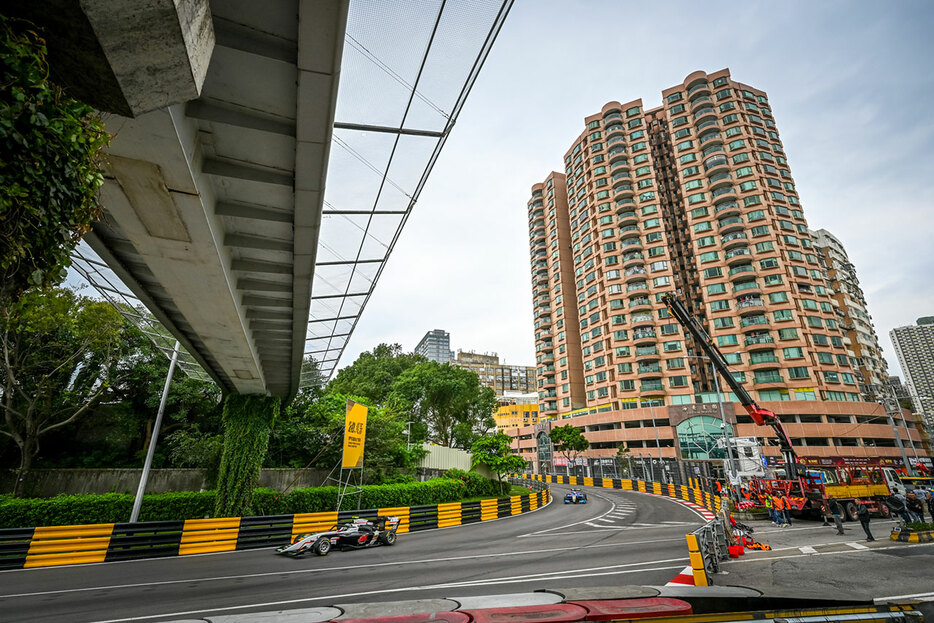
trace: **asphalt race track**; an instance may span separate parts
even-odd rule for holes
[[[0,619],[5,623],[54,621],[85,622],[112,621],[162,621],[214,614],[236,614],[337,604],[525,592],[540,588],[624,584],[663,585],[687,565],[686,534],[705,522],[696,512],[669,499],[635,492],[587,488],[587,505],[562,504],[567,487],[552,485],[553,503],[532,513],[499,520],[399,536],[396,546],[344,552],[335,551],[325,557],[310,555],[296,560],[276,555],[269,549],[135,561],[0,572]]]

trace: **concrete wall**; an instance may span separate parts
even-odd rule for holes
[[[116,493],[136,493],[142,469],[40,469],[30,471],[24,490],[26,497],[50,497],[61,494]],[[146,493],[161,493],[171,491],[198,491],[209,487],[204,471],[199,469],[155,469],[150,472]],[[279,491],[324,485],[328,475],[328,471],[315,469],[262,469],[258,485]],[[425,444],[428,453],[418,468],[418,479],[425,480],[439,476],[446,470],[454,468],[471,471],[471,453],[463,450]],[[12,492],[15,471],[0,471],[0,492]],[[475,471],[489,478],[496,477],[484,466],[479,466]]]
[[[470,472],[472,457],[471,452],[463,450],[428,444],[422,446],[429,452],[419,465],[419,473],[433,477],[439,475],[447,469],[459,469]],[[482,465],[473,470],[489,478],[495,477],[486,467]]]
[[[47,470],[33,470],[26,479],[25,494],[31,497],[51,497],[59,494],[116,493],[136,493],[142,469],[51,469]],[[207,488],[208,484],[203,470],[195,469],[151,469],[146,493],[161,493],[171,491],[197,491]],[[260,486],[282,491],[288,487],[295,488],[321,486],[328,475],[326,471],[313,469],[263,469],[260,475]],[[14,471],[2,471],[0,475],[0,492],[12,491]]]

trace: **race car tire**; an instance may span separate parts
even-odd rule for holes
[[[380,537],[381,543],[388,546],[391,546],[395,544],[397,536],[395,532],[390,531]]]
[[[315,554],[321,556],[327,555],[331,548],[331,544],[329,540],[325,538],[321,538],[316,541],[312,548]]]

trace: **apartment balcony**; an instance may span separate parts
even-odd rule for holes
[[[555,398],[557,397],[557,393],[553,390],[549,391],[541,392],[538,393],[540,399]]]
[[[625,273],[625,279],[627,282],[631,282],[639,280],[644,280],[647,272],[644,266],[633,266],[626,269],[624,275]]]
[[[747,295],[757,295],[761,296],[761,289],[757,281],[753,280],[748,281],[733,282],[733,289],[734,293],[743,292]]]
[[[657,342],[657,337],[654,329],[637,329],[632,332],[633,340],[636,343],[653,342]]]
[[[744,247],[736,247],[725,253],[724,259],[728,266],[732,267],[738,264],[749,263],[752,255],[748,247],[742,246]]]
[[[626,267],[633,265],[634,262],[638,262],[640,263],[644,262],[644,254],[640,251],[632,251],[625,254],[622,259],[623,266]]]
[[[753,383],[757,386],[775,384],[783,384],[784,381],[779,370],[772,371],[760,371],[755,373],[754,376]]]
[[[745,316],[755,314],[761,314],[765,309],[764,300],[760,297],[753,295],[745,295],[737,298],[737,310],[740,316]]]
[[[709,85],[706,81],[704,81],[690,87],[687,92],[687,96],[689,99],[695,96],[710,95],[711,93],[711,89]]]
[[[651,307],[651,303],[649,297],[634,297],[629,299],[629,306],[630,310],[642,307]]]
[[[626,238],[620,241],[620,247],[631,250],[637,248],[643,248],[641,237],[635,236],[637,237],[632,237]]]
[[[752,353],[750,356],[749,365],[753,368],[764,365],[773,367],[780,362],[779,358],[770,352],[768,353]]]
[[[660,365],[654,364],[655,365],[641,366],[637,367],[637,373],[640,377],[645,376],[658,376],[662,373]]]
[[[739,215],[734,216],[726,216],[718,220],[719,233],[724,234],[734,231],[738,231],[744,229],[744,224],[743,219]]]
[[[627,224],[619,227],[618,234],[620,237],[624,237],[628,235],[637,235],[641,232],[637,224]]]
[[[745,273],[755,273],[755,269],[751,263],[745,263],[732,266],[729,271],[729,276],[732,277],[738,274]]]
[[[770,345],[774,343],[774,340],[768,332],[755,334],[746,334],[744,342],[747,347],[756,347],[764,345]]]
[[[709,119],[717,119],[717,114],[713,106],[708,104],[703,106],[692,115],[696,127],[700,123]]]
[[[652,314],[644,312],[630,314],[630,325],[647,324],[654,324],[654,319]]]
[[[607,139],[613,133],[625,133],[625,129],[621,122],[613,123],[605,126],[605,132]]]
[[[647,290],[649,285],[644,281],[634,281],[627,284],[627,292],[630,292],[640,290]]]
[[[708,95],[701,95],[695,99],[690,102],[691,110],[696,110],[696,108],[705,102],[713,102],[713,99]]]
[[[625,210],[627,211],[617,212],[617,224],[620,225],[629,224],[633,224],[638,223],[639,218],[634,210]]]
[[[769,321],[767,317],[763,314],[755,315],[742,317],[740,323],[742,328],[747,328],[751,326],[764,325],[769,325]]]
[[[614,110],[605,114],[603,118],[605,125],[611,121],[616,119],[621,120],[623,119],[622,114],[618,111]]]
[[[720,170],[729,170],[729,161],[726,155],[717,154],[709,157],[703,161],[703,165],[706,173],[711,174]]]
[[[713,128],[718,129],[720,128],[718,121],[714,119],[711,119],[696,125],[696,130],[699,136],[704,130],[708,130]]]
[[[725,249],[728,249],[739,246],[746,246],[747,244],[746,240],[748,238],[745,232],[737,231],[721,236],[721,243]]]
[[[660,379],[656,381],[643,381],[640,386],[640,396],[646,395],[650,393],[656,395],[660,392],[664,392],[664,388],[661,380]]]
[[[714,202],[719,201],[723,198],[735,198],[736,194],[735,189],[730,185],[726,186],[723,186],[711,192],[711,197]]]

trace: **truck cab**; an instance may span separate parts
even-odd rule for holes
[[[882,469],[884,476],[885,483],[888,487],[891,494],[900,494],[905,495],[908,491],[908,487],[903,483],[895,469],[890,467],[883,467]]]

